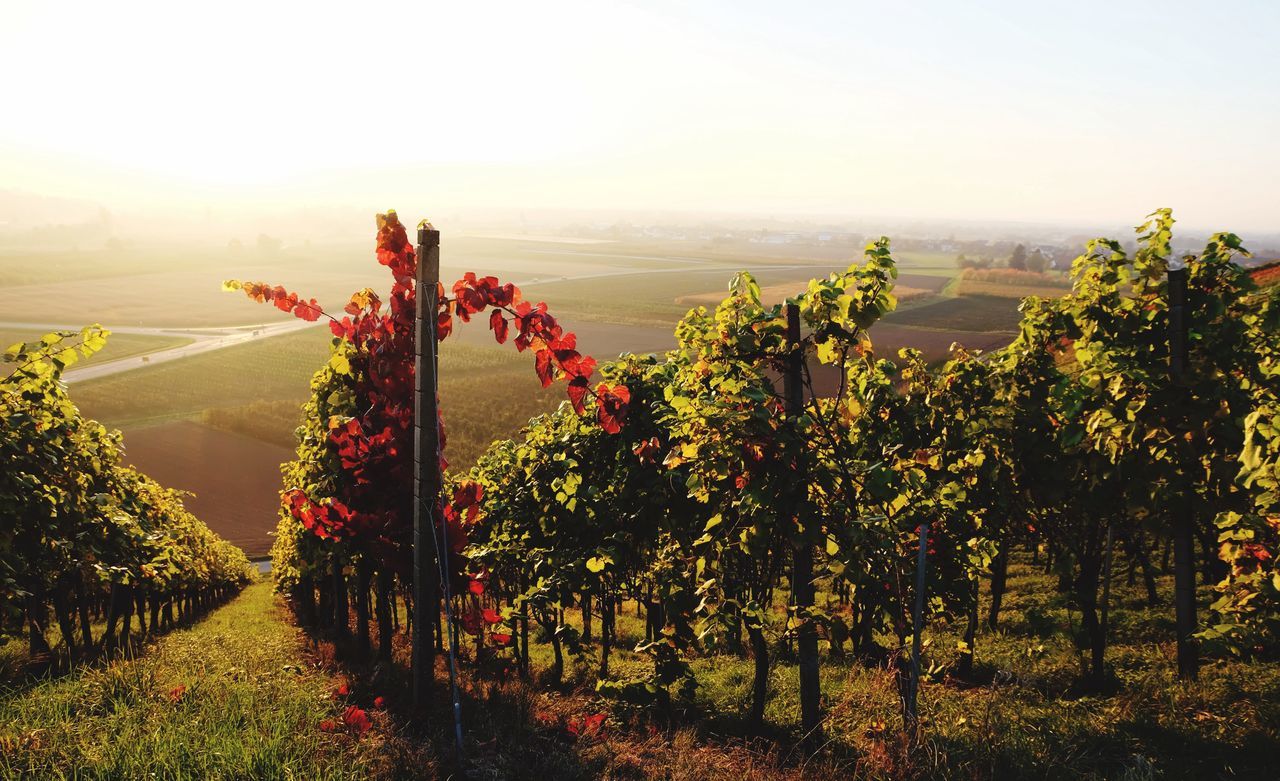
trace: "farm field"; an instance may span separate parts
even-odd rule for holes
[[[950,331],[995,332],[1016,333],[1021,316],[1018,310],[1020,299],[976,294],[971,294],[938,299],[893,312],[885,317],[884,323],[920,328]]]
[[[1013,341],[1014,333],[995,331],[968,331],[900,325],[890,320],[873,325],[869,333],[876,356],[896,360],[899,349],[910,348],[920,350],[927,363],[935,364],[948,358],[950,346],[955,343],[972,350],[992,351]]]
[[[948,277],[908,273],[899,275],[894,288],[894,294],[900,304],[927,299],[942,292],[948,281]],[[786,298],[802,292],[810,278],[825,276],[821,269],[813,266],[808,273],[785,282],[762,285],[761,296],[764,303],[769,304],[782,303]],[[725,298],[727,285],[722,288],[702,293],[680,295],[675,299],[677,303],[687,306],[704,306],[711,310]],[[770,277],[776,272],[771,270],[764,273]]]
[[[209,326],[244,325],[287,320],[289,315],[223,294],[220,282],[229,278],[279,283],[319,300],[326,307],[337,311],[353,291],[370,286],[380,290],[385,284],[384,271],[371,262],[371,243],[334,242],[312,246],[288,246],[274,253],[208,248],[177,252],[151,248],[91,251],[69,259],[65,252],[36,251],[0,254],[0,309],[8,320],[34,322],[100,322],[106,325],[171,326]],[[718,259],[673,259],[650,255],[646,246],[608,246],[610,251],[586,250],[580,245],[446,236],[442,249],[442,279],[455,279],[468,270],[480,269],[508,281],[527,284],[573,276],[625,274],[640,271],[678,271],[685,268],[722,267],[728,276],[738,267],[760,262],[749,257]]]
[[[0,308],[7,320],[33,322],[100,322],[108,327],[128,325],[161,327],[246,325],[287,320],[289,315],[223,294],[220,283],[227,278],[268,281],[316,298],[327,308],[338,310],[352,292],[367,286],[382,289],[386,275],[369,261],[372,246],[366,242],[320,241],[313,244],[288,244],[274,252],[206,246],[176,250],[150,246],[76,251],[0,251]],[[680,295],[724,289],[738,270],[758,270],[762,285],[797,282],[843,268],[861,256],[862,245],[823,248],[783,245],[739,244],[730,249],[694,242],[614,242],[589,245],[509,238],[462,236],[452,238],[446,233],[442,240],[442,279],[451,280],[470,269],[528,286],[574,277],[614,279],[644,301],[630,316],[674,322],[684,311],[672,302]],[[930,277],[942,282],[900,280],[904,286],[935,289],[957,273],[954,263],[929,253],[903,252],[900,258],[904,276]],[[556,286],[541,296],[576,305],[576,314],[600,313],[599,306],[578,296],[600,289],[587,285]],[[658,271],[642,281],[637,275]]]
[[[186,421],[179,421],[158,426],[125,430],[125,460],[164,485],[194,493],[185,502],[186,507],[218,534],[243,550],[250,557],[266,556],[277,518],[281,485],[279,465],[293,457],[293,449]]]
[[[983,296],[1013,298],[1018,299],[1030,296],[1036,296],[1046,298],[1057,298],[1070,291],[1070,284],[1062,277],[1020,272],[1003,269],[991,269],[989,270],[966,270],[957,279],[953,290],[957,296]]]
[[[330,335],[326,329],[317,327],[155,366],[77,383],[75,390],[77,402],[85,414],[115,427],[126,428],[192,417],[211,407],[244,405],[254,401],[305,400],[311,374],[326,360]]]

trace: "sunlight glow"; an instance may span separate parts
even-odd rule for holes
[[[1111,219],[1171,203],[1192,221],[1275,226],[1265,187],[1280,175],[1274,83],[1280,56],[1266,40],[1278,21],[1272,6],[1175,4],[1153,20],[1140,5],[1082,3],[1050,10],[1012,3],[975,10],[934,2],[893,9],[879,4],[812,3],[789,8],[758,2],[380,3],[375,7],[293,2],[58,4],[8,0],[0,13],[0,59],[7,119],[0,127],[0,187],[102,199],[137,205],[234,202],[353,203],[410,190],[463,207],[588,207],[1027,219]],[[1229,58],[1203,45],[1204,31],[1227,20],[1237,25]]]

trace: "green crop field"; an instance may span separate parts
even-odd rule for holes
[[[890,313],[885,319],[886,323],[945,331],[951,330],[981,332],[991,331],[1012,332],[1017,330],[1021,316],[1018,310],[1019,300],[1006,297],[980,295],[962,295],[962,296],[943,298]]]
[[[221,281],[232,278],[282,284],[337,311],[351,293],[368,286],[381,291],[389,284],[384,270],[372,263],[372,246],[359,241],[286,243],[282,249],[266,252],[249,247],[184,246],[181,251],[151,245],[113,249],[0,251],[0,309],[8,320],[168,327],[242,325],[285,320],[288,315],[221,292]],[[734,272],[790,264],[795,270],[759,270],[761,283],[803,282],[861,259],[862,246],[816,247],[738,243],[727,249],[698,242],[615,242],[584,244],[473,236],[450,237],[447,230],[442,238],[441,276],[447,284],[468,269],[529,285],[529,297],[556,301],[564,312],[619,322],[673,323],[685,310],[673,302],[678,296],[725,289]],[[946,277],[955,276],[954,260],[939,253],[897,252],[904,273]],[[622,275],[562,283],[560,279],[605,274]],[[626,272],[663,272],[646,277]],[[621,288],[627,296],[605,295]]]
[[[893,253],[895,259],[906,273],[953,277],[959,273],[954,254],[949,253],[909,250],[904,251],[898,250]]]
[[[78,383],[75,389],[76,401],[88,415],[112,426],[122,427],[198,416],[205,409],[218,406],[235,406],[261,400],[305,399],[312,373],[327,359],[330,336],[326,329],[315,328],[198,355],[171,362]]]

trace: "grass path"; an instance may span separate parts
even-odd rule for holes
[[[666,723],[601,702],[594,694],[595,648],[579,663],[569,658],[564,688],[522,681],[491,660],[476,666],[469,641],[462,647],[461,694],[467,777],[475,781],[626,779],[776,781],[840,778],[894,781],[940,778],[1011,779],[1196,779],[1273,779],[1280,748],[1280,664],[1207,656],[1199,684],[1176,684],[1168,605],[1147,609],[1141,584],[1117,576],[1112,594],[1112,644],[1107,655],[1115,690],[1093,695],[1076,690],[1080,659],[1072,636],[1078,620],[1053,585],[1054,575],[1020,557],[1010,567],[1010,588],[999,630],[979,632],[975,677],[963,681],[941,672],[922,681],[923,742],[913,748],[903,741],[892,672],[853,661],[824,659],[823,678],[829,745],[817,758],[792,750],[800,724],[796,664],[782,654],[776,634],[766,717],[777,743],[749,736],[742,718],[751,682],[751,660],[725,655],[693,659],[700,686],[689,718]],[[267,583],[258,583],[195,626],[167,634],[147,647],[141,658],[0,691],[0,779],[398,779],[448,777],[454,761],[443,658],[438,662],[435,703],[426,729],[412,734],[392,715],[407,708],[409,645],[397,634],[393,664],[349,665],[350,678],[338,677],[333,644],[308,640],[288,619]],[[650,668],[647,659],[625,650],[643,638],[643,623],[629,603],[618,615],[619,646],[610,665],[615,675],[643,675]],[[963,622],[938,621],[926,631],[928,661],[944,669],[953,662]],[[348,705],[367,709],[371,728],[359,738],[341,722]],[[530,648],[536,680],[550,664],[550,647],[535,634]],[[597,712],[608,716],[598,734],[578,736],[570,726]],[[1172,594],[1171,576],[1159,576],[1160,595]],[[372,709],[376,695],[383,695],[390,710]]]
[[[137,659],[82,671],[20,689],[0,690],[0,779],[348,779],[365,778],[385,772],[387,742],[375,730],[362,739],[320,731],[321,719],[340,718],[343,705],[332,696],[338,680],[309,662],[301,636],[279,610],[268,582],[251,585],[242,595],[191,628],[174,631],[157,640]],[[383,714],[371,713],[376,723]]]

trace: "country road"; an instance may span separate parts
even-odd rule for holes
[[[217,328],[186,328],[182,327],[166,328],[126,326],[106,326],[110,331],[129,334],[188,338],[194,340],[189,344],[141,355],[137,355],[71,369],[64,374],[64,380],[69,383],[101,377],[193,356],[250,341],[277,336],[317,325],[311,322],[295,320],[277,323]],[[44,331],[80,331],[82,325],[12,322],[0,322],[0,328],[25,329]]]

